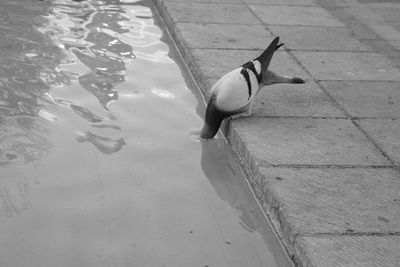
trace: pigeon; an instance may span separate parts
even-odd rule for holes
[[[302,84],[306,82],[303,79],[295,77],[281,76],[269,70],[268,67],[271,61],[273,55],[276,50],[284,44],[279,44],[279,37],[276,37],[261,55],[226,74],[219,79],[212,87],[210,91],[210,98],[206,109],[204,125],[201,131],[200,137],[204,139],[212,139],[217,133],[224,118],[234,115],[245,116],[251,115],[253,102],[256,95],[263,86],[279,83]]]

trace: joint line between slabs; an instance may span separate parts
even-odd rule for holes
[[[277,119],[315,119],[330,120],[328,119],[335,120],[377,120],[375,119],[390,120],[395,121],[399,119],[400,119],[400,117],[338,117],[320,116],[322,117],[314,116],[283,116],[257,115],[252,115],[248,117],[251,118],[251,117],[256,118]],[[244,118],[246,117],[239,117],[236,119]]]
[[[369,141],[373,144],[376,149],[380,152],[383,157],[391,163],[391,165],[396,166],[396,164],[394,160],[389,156],[373,138],[373,137],[368,134],[361,126],[357,120],[351,120],[353,124],[354,125],[358,128],[359,132],[360,130],[368,140]]]
[[[400,80],[351,80],[329,79],[331,80],[323,79],[316,79],[317,81],[322,82],[339,82],[350,83],[354,82],[365,83],[400,83]]]
[[[266,165],[265,168],[277,168],[298,169],[395,169],[398,168],[394,165],[341,165],[337,164],[327,165],[329,164],[322,165],[300,164],[269,164],[271,165]]]
[[[212,22],[200,21],[196,21],[178,20],[179,21],[174,20],[175,25],[176,24],[181,24],[179,23],[186,24],[192,24],[209,25],[242,25],[255,26],[253,25],[263,26],[262,24],[256,23],[241,23],[223,22]]]
[[[400,232],[398,231],[395,231],[391,232],[349,232],[329,233],[307,233],[297,234],[295,238],[302,237],[314,237],[333,236],[361,236],[359,237],[366,236],[377,236],[375,237],[384,236],[400,236]]]

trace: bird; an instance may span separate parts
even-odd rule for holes
[[[297,77],[281,76],[268,69],[270,63],[273,55],[276,50],[284,44],[279,44],[279,37],[276,37],[262,54],[256,58],[231,71],[224,75],[214,84],[210,90],[210,96],[205,113],[204,124],[199,137],[206,139],[212,139],[217,133],[224,118],[232,116],[250,116],[252,112],[253,101],[260,89],[264,86],[279,83],[302,84],[306,82],[302,79]]]

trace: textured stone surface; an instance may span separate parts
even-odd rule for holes
[[[370,10],[371,9],[375,12],[382,18],[387,22],[392,23],[400,23],[400,15],[399,17],[400,11],[400,3],[397,3],[392,5],[383,7],[376,7],[370,6]]]
[[[282,42],[285,42],[286,48],[293,50],[322,51],[373,51],[373,48],[363,44],[352,36],[352,32],[348,28],[328,27],[308,27],[286,26],[269,26],[268,28],[277,36],[281,37]]]
[[[389,156],[393,160],[398,164],[400,164],[400,140],[399,136],[400,130],[400,120],[384,119],[370,119],[366,120],[363,120],[359,122],[361,126],[373,139]]]
[[[199,2],[193,5],[188,5],[187,3],[173,2],[165,2],[164,5],[167,9],[171,16],[175,22],[189,22],[212,23],[256,24],[260,24],[260,21],[254,17],[246,7],[242,4],[235,4],[213,3],[201,3]]]
[[[293,116],[316,117],[345,117],[345,115],[331,102],[329,97],[314,83],[309,81],[305,84],[288,85],[284,84],[274,85],[263,87],[256,98],[253,113],[256,116]]]
[[[379,24],[372,23],[367,26],[369,27],[384,40],[400,40],[400,33],[393,25]]]
[[[293,51],[294,54],[311,73],[316,79],[323,80],[354,80],[377,81],[400,81],[400,70],[393,66],[393,64],[385,57],[375,53],[331,52],[315,52]]]
[[[296,6],[317,6],[317,4],[315,0],[244,0],[242,1],[248,4],[253,4],[270,6],[273,5],[278,5],[283,6],[281,5]]]
[[[301,257],[304,266],[330,266],[345,267],[349,266],[356,267],[369,267],[376,266],[389,267],[400,266],[400,236],[375,236],[309,236],[299,237],[297,241],[296,246]]]
[[[273,6],[251,5],[250,7],[263,22],[268,25],[287,25],[310,26],[323,26],[338,27],[342,27],[345,25],[335,18],[322,8],[318,7],[309,6],[305,7],[299,6]]]
[[[381,9],[380,2],[389,2],[394,0],[375,1],[368,7],[358,0],[194,0],[206,3],[196,7],[188,0],[176,0],[186,5],[185,10],[166,15],[170,30],[176,33],[178,43],[183,46],[187,61],[205,93],[219,77],[258,55],[270,42],[274,36],[280,36],[290,53],[281,48],[274,56],[271,63],[271,69],[283,75],[293,75],[309,80],[303,85],[275,85],[264,88],[257,97],[254,108],[254,117],[236,119],[226,124],[228,140],[235,144],[255,175],[254,189],[267,212],[272,212],[276,215],[272,221],[286,238],[286,245],[299,266],[400,266],[399,217],[399,173],[391,168],[392,163],[385,155],[396,162],[400,161],[399,122],[391,120],[357,119],[353,122],[344,118],[340,106],[353,116],[362,117],[397,117],[399,112],[397,83],[400,79],[397,43],[400,39],[399,22],[387,23],[381,14],[388,14],[388,20],[397,20],[396,13],[387,9]],[[212,8],[212,2],[234,4],[225,12],[219,12],[224,5],[219,4]],[[247,18],[249,6],[252,10],[255,22]],[[183,19],[201,23],[175,23]],[[320,86],[327,90],[336,102],[323,91]],[[239,3],[243,6],[243,10],[235,9]],[[318,85],[313,82],[313,78],[320,80]],[[234,20],[236,16],[241,16],[238,23]],[[304,116],[325,118],[300,118]],[[260,20],[267,26],[259,25]]]
[[[238,67],[251,59],[255,57],[263,51],[259,50],[225,50],[203,49],[191,49],[190,52],[193,57],[195,63],[199,68],[202,72],[206,78],[219,78],[223,75],[232,70]]]
[[[159,2],[187,2],[191,3],[194,2],[211,3],[242,3],[242,0],[159,0]]]
[[[386,233],[400,231],[400,173],[391,169],[339,169],[335,168],[317,169],[278,168],[261,168],[261,174],[258,182],[263,190],[267,200],[281,219],[285,227],[284,231],[288,239],[292,240],[298,234],[345,233],[358,233],[362,232],[373,233],[377,232]]]
[[[335,98],[337,102],[345,108],[347,112],[356,117],[381,117],[400,118],[400,82],[370,82],[348,81],[325,81],[320,84]]]
[[[399,69],[400,67],[400,54],[398,50],[397,46],[400,45],[400,41],[392,40],[385,41],[373,39],[371,40],[363,40],[363,42],[371,47],[374,47],[376,51],[385,51],[385,55],[393,64],[395,66]]]
[[[304,119],[264,118],[250,117],[248,118],[240,118],[232,121],[231,131],[229,133],[229,138],[239,144],[239,148],[244,151],[244,155],[252,168],[257,168],[261,166],[278,165],[388,165],[387,161],[366,137],[348,120],[338,119],[339,120],[325,119]]]
[[[223,50],[201,49],[194,49],[190,51],[196,63],[203,72],[207,78],[213,77],[218,78],[230,71],[238,67],[259,55],[263,51],[241,50]],[[285,52],[279,52],[274,54],[269,69],[273,70],[273,71],[282,75],[287,75],[300,77],[304,79],[308,79],[310,78],[304,70]]]
[[[270,33],[261,25],[240,25],[218,24],[190,23],[178,23],[174,30],[180,35],[187,47],[194,48],[208,48],[231,49],[265,49],[273,39]],[[251,38],[251,42],[247,41]]]
[[[390,44],[391,45],[395,48],[399,50],[400,50],[400,40],[395,40],[391,41],[388,41]],[[398,56],[400,57],[399,54]],[[400,25],[399,26],[400,28]]]
[[[345,10],[350,13],[355,17],[362,22],[367,23],[377,24],[381,24],[385,22],[385,20],[366,6],[359,5],[359,6],[350,7]]]

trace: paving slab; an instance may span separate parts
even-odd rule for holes
[[[213,3],[242,3],[242,0],[159,0],[159,2],[192,2]]]
[[[399,17],[400,11],[400,5],[398,2],[397,4],[393,4],[390,6],[385,6],[381,7],[377,6],[377,7],[370,6],[369,8],[376,13],[387,22],[392,23],[400,23],[400,15]]]
[[[363,3],[368,3],[366,4],[375,3],[390,3],[397,2],[397,0],[357,0],[358,2]]]
[[[398,50],[400,50],[400,40],[390,40],[388,41],[390,44],[391,45]],[[400,30],[400,24],[399,26],[399,32]],[[398,55],[399,56],[400,58],[400,55]]]
[[[274,35],[279,36],[287,48],[291,50],[320,51],[375,51],[372,47],[365,45],[352,36],[352,31],[347,28],[331,27],[312,27],[304,26],[306,27],[290,26],[268,26],[268,29],[271,30]]]
[[[373,31],[366,25],[361,23],[351,23],[348,28],[351,30],[355,38],[359,40],[364,40],[377,39],[379,38],[378,34],[377,34]]]
[[[263,87],[256,97],[253,109],[253,116],[265,116],[284,117],[288,116],[299,117],[347,117],[341,111],[318,85],[311,81],[309,81],[305,84],[298,84],[294,85],[280,84]]]
[[[346,6],[341,6],[337,5],[332,1],[318,0],[318,4],[322,7],[334,17],[345,24],[348,28],[350,23],[351,24],[360,24],[362,23],[349,12],[347,12],[347,10]]]
[[[395,67],[389,59],[377,53],[363,52],[358,53],[350,52],[319,52],[297,51],[293,51],[293,53],[313,76],[315,78],[319,80],[354,80],[377,81],[400,81],[400,70]]]
[[[386,119],[368,119],[366,120],[361,120],[359,123],[361,127],[365,130],[390,158],[398,164],[400,164],[400,140],[399,136],[400,130],[400,120]]]
[[[175,2],[164,2],[163,4],[166,9],[171,15],[172,19],[176,22],[187,22],[210,23],[217,23],[240,24],[260,24],[260,21],[254,17],[254,15],[247,9],[245,5],[238,3],[239,4],[211,3],[206,3],[198,2],[193,5],[188,5],[187,3]]]
[[[185,46],[191,48],[203,48],[226,49],[266,49],[273,37],[262,25],[239,25],[217,24],[193,23],[177,23],[174,30],[180,37]],[[248,42],[249,38],[253,41]]]
[[[371,10],[366,6],[362,5],[357,5],[359,6],[350,7],[346,8],[346,11],[350,13],[359,20],[364,23],[371,24],[381,24],[385,23],[385,20],[373,11]]]
[[[192,59],[191,63],[196,65],[198,69],[203,75],[201,78],[206,78],[204,79],[213,78],[218,79],[225,74],[234,69],[238,67],[251,59],[256,57],[263,51],[259,50],[229,50],[207,49],[190,49],[189,52],[193,59]],[[201,88],[209,91],[210,87],[206,88]]]
[[[395,67],[400,68],[400,55],[399,51],[400,47],[400,41],[392,40],[385,40],[387,41],[374,39],[370,39],[368,40],[363,40],[363,43],[375,48],[376,51],[378,51],[389,59]]]
[[[317,6],[317,4],[315,0],[243,0],[244,3],[251,4],[264,5],[269,6],[273,5],[288,6]]]
[[[339,5],[334,4],[322,1],[318,2],[327,9],[333,16],[337,18],[341,21],[347,24],[348,28],[353,28],[353,24],[358,24],[365,25],[373,33],[377,34],[379,39],[390,40],[400,40],[400,32],[396,30],[396,28],[385,20],[385,19],[369,8],[367,6],[354,2],[354,5],[347,7],[339,7]]]
[[[389,267],[400,266],[400,238],[398,235],[392,236],[327,236],[302,236],[297,239],[296,247],[304,266],[314,267],[321,266],[341,266],[345,267],[349,266],[356,267]]]
[[[400,7],[400,3],[396,0],[371,0],[373,1],[368,1],[370,2],[365,5],[372,9],[375,8],[381,8],[385,7],[386,8],[390,8],[394,7],[395,8]],[[362,1],[362,0],[358,2],[369,2],[367,1]]]
[[[326,1],[324,2],[329,2],[329,4],[332,4],[337,7],[342,7],[357,6],[358,4],[357,0],[333,0],[329,1],[323,0],[317,0],[319,5],[321,2]]]
[[[397,30],[400,31],[400,23],[395,23],[391,25]]]
[[[400,39],[400,32],[399,28],[396,28],[396,23],[386,23],[384,18],[375,13],[367,6],[361,4],[356,1],[353,1],[353,8],[341,7],[336,3],[320,0],[319,4],[325,8],[334,16],[346,24],[348,28],[352,31],[354,37],[358,39],[363,43],[373,48],[381,54],[385,56],[392,61],[393,64],[398,68],[400,68],[400,59],[398,55],[398,47],[397,43]],[[387,5],[392,8],[393,3],[383,2],[385,3],[374,3],[378,6]]]
[[[310,26],[321,26],[340,27],[344,27],[345,25],[330,14],[324,9],[319,7],[309,6],[306,7],[302,6],[272,6],[254,5],[250,5],[250,7],[255,13],[266,25],[287,25]]]
[[[346,81],[325,81],[320,83],[350,115],[354,117],[377,117],[400,118],[400,82],[378,82]]]
[[[202,70],[206,78],[219,78],[223,75],[247,62],[261,54],[262,50],[225,50],[203,49],[191,49],[190,52],[199,68]],[[282,75],[288,75],[300,77],[307,80],[311,78],[286,52],[277,52],[272,59],[269,69],[273,70],[273,71]]]
[[[397,30],[395,26],[387,24],[369,24],[368,27],[376,33],[381,39],[386,40],[400,40],[400,34],[399,30]]]
[[[271,207],[275,214],[280,219],[285,237],[289,242],[293,241],[296,235],[328,233],[332,234],[361,233],[388,233],[400,231],[400,179],[400,172],[387,168],[376,169],[370,168],[281,168],[271,167],[269,168],[261,168],[260,173],[256,179],[265,196],[267,204]]]
[[[389,163],[374,146],[351,121],[342,119],[269,118],[249,117],[247,118],[239,118],[232,121],[228,135],[229,140],[238,145],[250,167],[254,170],[262,166],[297,165],[344,165],[342,166],[355,165],[365,166],[374,165],[388,165]]]
[[[221,76],[243,64],[250,59],[254,58],[260,54],[263,50],[229,50],[207,49],[186,49],[186,60],[189,64],[190,69],[206,98],[209,96],[209,91],[212,86]],[[218,61],[214,59],[218,57]]]

